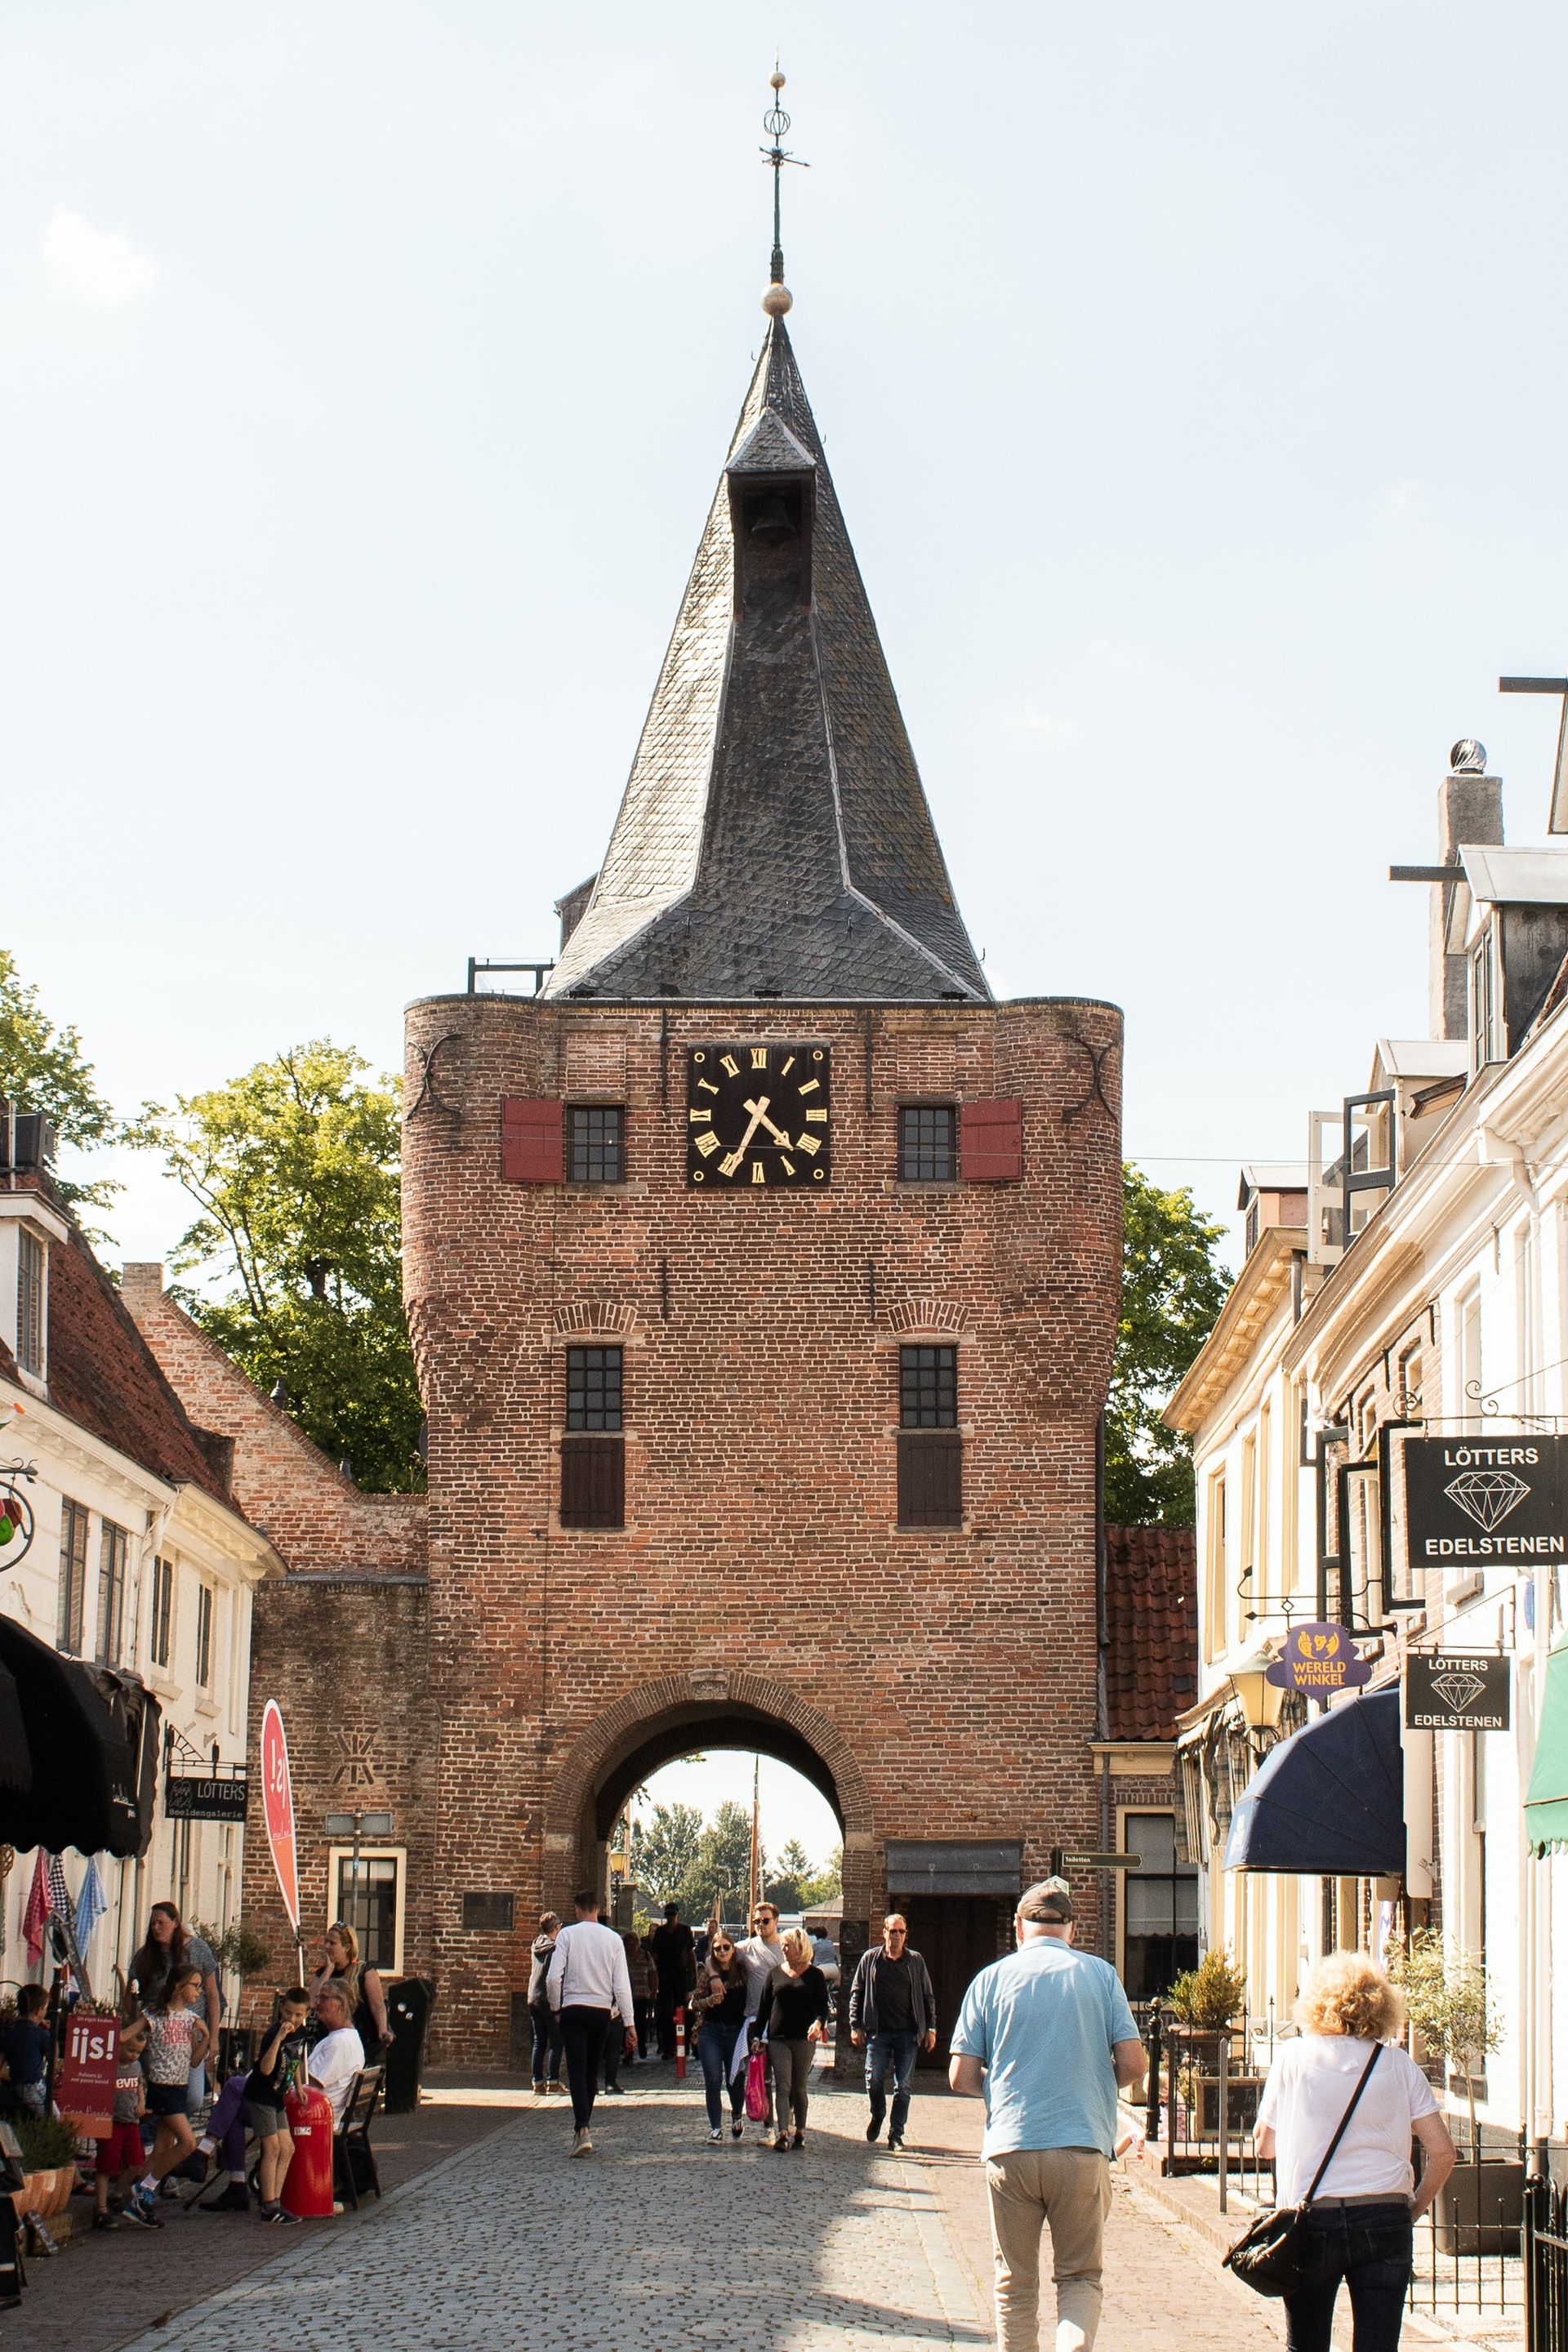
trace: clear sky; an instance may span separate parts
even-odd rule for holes
[[[759,334],[770,226],[760,118],[777,39],[804,170],[785,185],[792,326],[968,922],[999,991],[1099,993],[1127,1008],[1129,1150],[1223,1211],[1240,1156],[1299,1154],[1307,1108],[1363,1085],[1374,1036],[1424,1031],[1423,893],[1385,883],[1386,864],[1430,855],[1432,799],[1453,737],[1479,732],[1507,775],[1515,837],[1542,831],[1555,710],[1494,694],[1498,672],[1564,667],[1563,86],[1568,24],[1560,7],[1322,0],[1313,8],[904,5],[549,8],[523,0],[247,7],[57,0],[0,26],[5,499],[0,738],[7,856],[1,934],[84,1038],[121,1105],[212,1084],[287,1043],[324,1032],[394,1066],[405,1000],[462,983],[468,953],[548,955],[554,898],[597,863]],[[161,1255],[184,1213],[142,1167],[114,1223],[128,1255]]]
[[[757,1774],[760,1831],[764,1853],[774,1862],[791,1839],[799,1839],[815,1868],[821,1868],[842,1842],[842,1832],[830,1805],[812,1785],[791,1767],[763,1756]],[[752,1758],[750,1751],[702,1750],[700,1760],[678,1759],[651,1775],[647,1783],[649,1804],[687,1803],[710,1817],[726,1799],[750,1807],[752,1789]],[[647,1819],[647,1807],[638,1809]]]

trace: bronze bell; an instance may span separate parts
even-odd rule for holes
[[[796,525],[788,503],[782,494],[775,492],[762,499],[749,528],[749,535],[776,546],[795,534]]]

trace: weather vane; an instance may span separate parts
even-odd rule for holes
[[[782,169],[786,163],[808,169],[806,163],[784,150],[781,141],[789,129],[791,119],[778,100],[786,79],[778,68],[776,54],[774,69],[769,79],[774,97],[762,121],[773,144],[759,152],[774,173],[773,215],[773,238],[769,287],[763,299],[763,308],[769,318],[782,318],[793,306],[793,298],[784,282],[781,222],[781,191]]]

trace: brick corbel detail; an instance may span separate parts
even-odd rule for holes
[[[574,1339],[585,1334],[609,1334],[618,1338],[630,1337],[637,1332],[639,1318],[635,1309],[628,1305],[595,1301],[580,1301],[554,1308],[553,1328],[556,1339]]]
[[[895,1336],[905,1338],[914,1334],[936,1333],[958,1337],[969,1329],[972,1320],[970,1311],[960,1304],[947,1300],[913,1300],[900,1303],[889,1309],[888,1315],[889,1328]]]

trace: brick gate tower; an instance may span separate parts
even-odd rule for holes
[[[405,1194],[406,1302],[428,1417],[429,1677],[438,1737],[428,1936],[444,2011],[500,2051],[525,1991],[532,1914],[604,1875],[605,1837],[631,1790],[661,1763],[700,1746],[756,1748],[794,1764],[828,1797],[845,1828],[845,1937],[851,1955],[894,1897],[909,1911],[952,2011],[973,1967],[994,1954],[1018,1884],[1046,1871],[1049,1848],[1100,1842],[1089,1745],[1097,1731],[1097,1427],[1110,1366],[1120,1269],[1119,1012],[1080,998],[994,1002],[958,910],[783,315],[780,285],[601,871],[561,901],[563,944],[540,995],[435,997],[410,1009]]]

